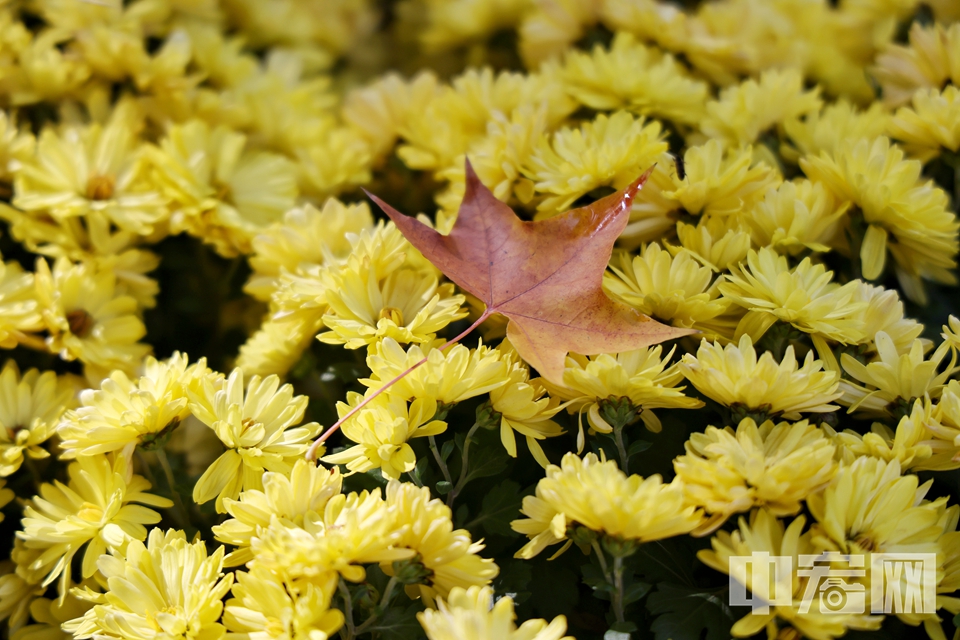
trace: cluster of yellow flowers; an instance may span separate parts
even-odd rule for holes
[[[719,0],[682,7],[660,0],[33,0],[0,2],[0,218],[6,230],[0,264],[0,346],[12,355],[0,371],[0,502],[11,524],[9,560],[0,564],[0,614],[13,640],[105,639],[374,637],[405,616],[431,640],[562,640],[568,616],[515,622],[523,578],[503,576],[555,544],[584,550],[613,632],[630,633],[641,619],[637,560],[644,545],[677,536],[713,537],[697,558],[726,575],[732,556],[843,553],[833,567],[876,553],[936,553],[936,610],[960,614],[960,508],[916,473],[960,470],[960,319],[946,316],[939,344],[905,309],[931,303],[930,286],[955,285],[960,229],[960,3],[950,0]],[[482,314],[482,303],[458,288],[362,200],[360,186],[408,202],[426,225],[449,232],[466,189],[465,158],[495,195],[526,219],[543,220],[621,189],[652,166],[602,281],[609,297],[696,337],[624,353],[568,356],[561,381],[538,378],[505,338],[502,317],[484,322],[481,343],[449,345],[455,322]],[[174,236],[186,235],[212,260],[232,260],[249,274],[242,291],[255,319],[237,353],[220,360],[154,353],[147,321],[168,299],[153,276]],[[796,578],[792,603],[749,613],[731,626],[732,635],[827,639],[881,627],[883,615],[825,611],[802,601],[811,580]],[[486,498],[466,492],[490,475],[506,482],[517,503],[485,558]],[[346,420],[317,463],[306,461],[325,398]],[[900,622],[946,639],[940,614],[894,611]],[[354,365],[345,398],[325,395],[336,375],[319,360]],[[648,446],[673,464],[657,473],[629,474]],[[746,589],[769,602],[771,585],[747,579]],[[598,633],[585,616],[568,617],[589,638]],[[662,437],[683,429],[683,453]],[[499,443],[482,445],[484,431],[498,431]]]

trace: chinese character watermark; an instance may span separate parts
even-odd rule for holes
[[[812,611],[823,614],[892,614],[906,613],[927,614],[936,612],[936,554],[904,553],[875,553],[866,555],[825,552],[818,555],[798,555],[796,573],[792,556],[773,556],[766,552],[755,552],[749,556],[730,556],[729,563],[730,604],[736,606],[750,606],[755,614],[769,614],[771,606],[790,606],[794,604],[794,584],[806,583],[800,594],[798,612],[804,614]]]

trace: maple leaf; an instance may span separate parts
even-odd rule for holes
[[[586,206],[540,221],[523,221],[483,185],[467,160],[466,167],[466,189],[456,222],[448,236],[441,234],[412,217],[406,216],[368,192],[409,241],[453,282],[486,303],[483,319],[497,312],[509,318],[507,335],[519,354],[546,379],[560,385],[567,352],[591,355],[636,349],[693,333],[657,322],[626,305],[612,300],[603,292],[601,282],[615,242],[627,224],[632,200],[649,175],[649,170],[625,189]]]

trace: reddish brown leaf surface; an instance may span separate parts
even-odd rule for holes
[[[468,161],[466,168],[466,191],[453,230],[445,236],[369,194],[398,227],[408,240],[453,282],[486,303],[487,314],[500,313],[510,319],[506,333],[520,355],[550,381],[560,384],[567,351],[590,355],[635,349],[693,333],[661,324],[623,304],[611,300],[600,287],[615,241],[627,224],[632,199],[650,173],[645,174],[627,188],[585,207],[571,210],[550,219],[530,222],[519,219],[511,208],[498,200],[479,180]]]

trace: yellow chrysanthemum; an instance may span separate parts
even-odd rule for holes
[[[411,345],[406,351],[392,338],[388,337],[377,343],[367,359],[373,378],[360,380],[370,389],[376,390],[395,379],[426,357],[426,362],[405,375],[389,388],[389,395],[409,400],[417,398],[433,400],[442,407],[448,407],[467,399],[487,393],[508,383],[508,365],[500,359],[500,351],[481,345],[476,349],[472,350],[460,344],[441,350],[441,345],[427,345],[426,354],[419,345]]]
[[[931,406],[930,400],[916,400],[914,412],[917,413],[916,404],[922,402],[925,412],[921,417],[925,433],[929,438],[923,443],[931,448],[932,454],[928,460],[921,463],[918,468],[940,470],[949,470],[960,468],[960,382],[952,379],[943,389],[936,405]]]
[[[436,435],[445,431],[447,426],[445,422],[433,419],[437,411],[437,402],[429,397],[416,399],[408,407],[404,398],[387,393],[376,398],[344,424],[341,429],[345,437],[358,444],[340,452],[325,456],[322,461],[333,464],[343,464],[353,473],[379,468],[385,478],[398,479],[402,473],[411,472],[416,464],[416,456],[408,442],[411,438]],[[364,399],[359,393],[351,392],[348,396],[348,403],[338,402],[336,407],[341,418]]]
[[[284,639],[305,638],[323,640],[333,636],[344,624],[344,614],[338,609],[329,607],[337,586],[338,578],[336,573],[329,573],[320,580],[316,580],[293,592],[274,573],[264,570],[255,570],[250,572],[241,571],[235,572],[236,580],[232,589],[233,598],[226,601],[222,622],[229,634],[242,637],[270,639]]]
[[[65,485],[58,481],[43,484],[38,495],[25,507],[22,528],[17,534],[28,550],[42,552],[30,563],[29,570],[45,573],[44,586],[59,578],[58,589],[61,599],[67,594],[72,580],[71,561],[85,547],[81,568],[82,578],[94,576],[99,556],[109,549],[122,549],[128,542],[146,539],[147,535],[145,524],[157,524],[161,515],[149,508],[131,503],[140,503],[154,507],[169,508],[173,503],[169,500],[146,492],[151,486],[145,478],[132,474],[127,459],[119,456],[112,460],[102,455],[82,457],[68,466],[69,482]]]
[[[392,527],[402,532],[395,542],[396,547],[412,549],[416,554],[410,562],[417,565],[418,573],[423,572],[416,583],[408,585],[407,592],[411,597],[422,597],[427,604],[432,604],[437,597],[446,598],[452,589],[487,585],[500,571],[492,559],[481,558],[478,554],[485,546],[480,542],[472,542],[469,531],[462,529],[453,530],[452,511],[439,499],[430,499],[430,489],[392,480],[386,487],[386,507],[392,516]],[[389,576],[395,575],[397,567],[383,561],[380,568]]]
[[[685,151],[683,161],[685,172],[684,178],[679,177],[673,190],[664,192],[664,196],[676,202],[678,207],[693,215],[710,214],[729,215],[748,207],[761,198],[768,187],[777,185],[781,179],[778,174],[764,163],[754,164],[752,148],[728,149],[719,140],[711,139],[702,145],[690,147]]]
[[[35,286],[34,275],[25,271],[16,261],[0,261],[0,347],[7,349],[14,348],[22,338],[24,332],[38,331],[43,328],[43,320],[41,316]]]
[[[925,162],[937,157],[943,149],[956,153],[960,148],[960,88],[952,85],[944,88],[940,92],[936,89],[920,89],[912,98],[912,104],[899,109],[891,121],[888,130],[891,137],[901,141],[907,153]]]
[[[263,490],[262,475],[264,471],[289,473],[298,457],[306,453],[310,439],[318,434],[320,427],[316,422],[295,427],[303,418],[308,400],[306,396],[294,396],[293,387],[288,384],[281,387],[278,376],[252,376],[245,386],[243,372],[236,368],[227,379],[209,374],[188,391],[190,412],[212,429],[227,449],[204,473],[194,486],[193,498],[199,505],[215,497],[217,512],[225,513],[224,499],[237,499],[243,489]]]
[[[942,532],[939,520],[938,506],[945,503],[945,498],[933,503],[923,500],[933,482],[919,486],[918,476],[911,474],[901,476],[901,467],[897,460],[886,461],[871,457],[863,457],[840,469],[831,484],[824,490],[807,498],[807,505],[817,522],[811,529],[813,543],[822,551],[837,551],[850,554],[891,553],[936,553],[938,549],[936,543]],[[866,566],[871,566],[867,557]]]
[[[903,470],[924,469],[936,466],[943,458],[941,449],[940,460],[929,461],[934,452],[929,439],[930,435],[929,430],[936,421],[932,414],[933,407],[929,400],[917,399],[911,411],[901,417],[894,431],[880,422],[874,422],[869,433],[862,435],[850,428],[838,433],[828,425],[822,425],[837,447],[838,457],[847,466],[857,458],[867,456],[887,461],[897,459]]]
[[[800,156],[815,156],[823,152],[834,154],[840,145],[848,141],[873,140],[887,133],[890,115],[880,103],[874,103],[862,112],[845,100],[841,100],[835,103],[827,105],[820,111],[807,114],[804,119],[792,119],[784,122],[784,129],[793,145],[782,144],[780,149],[781,155],[789,161],[796,163]]]
[[[345,259],[352,248],[349,238],[351,234],[356,234],[373,226],[373,221],[367,204],[346,205],[333,198],[327,200],[321,210],[309,204],[286,212],[281,221],[276,222],[255,237],[251,243],[253,253],[248,260],[254,272],[243,290],[258,299],[267,301],[276,289],[283,270],[294,273],[306,266],[327,264]]]
[[[939,372],[939,365],[949,350],[943,344],[926,360],[924,356],[924,343],[920,340],[914,340],[909,351],[901,355],[890,336],[881,331],[876,334],[875,340],[877,359],[871,362],[864,363],[845,353],[841,355],[841,365],[850,377],[857,382],[843,380],[841,384],[843,395],[841,402],[849,407],[848,412],[862,411],[869,414],[896,415],[899,410],[912,404],[913,400],[928,395],[932,397],[938,396],[949,375],[949,371]]]
[[[625,187],[655,163],[668,148],[659,122],[637,118],[626,112],[620,111],[608,116],[602,114],[578,128],[563,128],[543,140],[531,156],[524,171],[535,183],[536,190],[547,196],[538,206],[539,210],[550,213],[566,210],[580,197],[599,187],[609,186],[618,189]]]
[[[854,296],[854,300],[866,302],[868,306],[860,315],[863,320],[863,338],[859,344],[870,353],[876,353],[875,335],[882,331],[890,337],[899,353],[903,354],[908,352],[916,339],[920,337],[924,327],[915,320],[904,316],[904,306],[896,289],[887,289],[861,282],[858,294]]]
[[[561,615],[548,624],[546,620],[536,619],[526,621],[518,628],[515,623],[514,602],[510,596],[503,596],[495,600],[492,588],[474,586],[467,589],[457,587],[451,590],[448,598],[438,601],[437,608],[419,612],[417,616],[429,640],[485,640],[493,638],[500,640],[573,640],[573,636],[564,636],[567,626],[565,616]]]
[[[884,618],[860,612],[843,613],[829,609],[821,611],[819,598],[811,598],[809,610],[801,612],[803,596],[811,586],[816,590],[817,584],[809,585],[810,578],[803,576],[791,576],[790,588],[791,604],[771,606],[767,613],[752,611],[735,623],[730,632],[733,637],[742,638],[752,637],[766,629],[768,636],[798,637],[802,635],[817,640],[829,640],[845,635],[848,629],[865,630],[878,630]],[[749,522],[743,516],[739,520],[739,529],[732,532],[719,531],[711,541],[712,549],[699,551],[697,557],[705,564],[723,573],[731,574],[730,561],[732,557],[747,556],[758,553],[791,558],[794,567],[799,566],[799,555],[815,555],[817,550],[811,542],[809,533],[802,533],[806,519],[803,515],[794,519],[785,530],[784,523],[763,508],[751,512]],[[732,576],[752,592],[754,597],[766,602],[774,600],[771,589],[776,583],[768,565],[759,564],[759,580],[754,580],[752,571]]]
[[[850,201],[867,225],[859,255],[864,277],[871,280],[878,278],[883,270],[888,249],[895,261],[897,273],[908,296],[914,299],[922,299],[921,277],[948,283],[956,281],[949,270],[956,266],[959,224],[955,214],[947,208],[947,198],[943,190],[921,181],[921,163],[915,160],[905,160],[901,150],[882,137],[870,142],[865,140],[844,142],[834,155],[823,153],[818,157],[806,156],[799,164],[811,179],[822,182],[842,201]]]
[[[400,342],[430,342],[439,330],[467,314],[459,309],[465,300],[464,296],[454,293],[453,284],[439,284],[437,276],[412,269],[399,269],[380,280],[375,266],[367,260],[354,260],[343,268],[325,273],[326,299],[328,311],[323,317],[323,322],[330,330],[319,335],[317,339],[330,344],[342,344],[351,349],[361,348],[385,337],[391,337]]]
[[[754,507],[762,507],[775,516],[795,515],[801,510],[804,499],[830,482],[836,472],[835,447],[820,429],[806,420],[796,423],[766,421],[758,427],[755,421],[750,417],[742,419],[736,429],[708,427],[705,433],[694,433],[685,445],[687,454],[674,459],[674,468],[691,503],[703,508],[708,517],[694,535],[705,535],[715,530],[735,513],[748,511]]]
[[[117,278],[113,272],[94,269],[93,265],[84,263],[74,264],[64,259],[58,259],[51,270],[45,260],[38,258],[36,276],[37,295],[46,327],[51,335],[48,339],[48,346],[66,360],[78,359],[86,365],[90,379],[102,379],[114,369],[131,372],[150,350],[149,345],[137,342],[147,332],[138,314],[138,306],[135,298],[117,293]]]
[[[134,447],[140,446],[148,450],[162,446],[167,437],[189,413],[188,408],[187,388],[208,372],[204,358],[188,367],[188,356],[177,352],[168,361],[158,361],[152,357],[147,358],[143,367],[143,375],[133,380],[121,371],[115,371],[101,383],[99,390],[87,389],[80,394],[81,407],[65,414],[57,429],[65,459],[122,450],[129,455]]]
[[[0,477],[10,476],[19,469],[25,458],[40,459],[50,457],[50,452],[42,446],[55,432],[62,412],[75,405],[76,386],[68,376],[59,377],[51,371],[41,373],[33,368],[21,375],[15,360],[6,362],[0,374]]]
[[[62,603],[57,600],[45,598],[37,598],[30,603],[30,616],[34,622],[15,630],[10,636],[11,640],[70,640],[71,635],[62,630],[62,625],[70,620],[81,617],[92,607],[92,603],[78,598],[72,590]],[[17,628],[11,623],[11,629]],[[81,584],[81,588],[88,585]]]
[[[623,252],[618,259],[611,260],[610,271],[604,274],[603,285],[606,292],[652,318],[677,327],[689,328],[713,320],[727,311],[730,302],[721,299],[715,286],[713,270],[697,263],[692,253],[683,250],[673,256],[655,243],[650,243],[637,257]]]
[[[394,547],[404,531],[393,527],[393,517],[378,488],[370,492],[343,494],[332,497],[326,504],[322,513],[305,518],[302,526],[294,526],[272,515],[270,526],[261,529],[251,542],[254,560],[247,565],[251,571],[263,570],[273,572],[286,583],[298,589],[310,584],[325,584],[331,572],[339,573],[343,578],[352,582],[361,582],[366,574],[363,564],[409,560],[416,554],[413,550]]]
[[[419,10],[425,12],[425,25],[419,29],[418,38],[427,51],[440,52],[482,42],[499,31],[516,27],[528,5],[526,1],[517,2],[513,0],[456,0],[452,2],[438,2],[434,0],[419,0],[416,4]]]
[[[248,148],[246,136],[221,126],[211,129],[205,122],[194,120],[171,128],[154,153],[152,161],[166,193],[172,201],[172,225],[175,230],[186,230],[214,246],[218,252],[227,257],[250,252],[252,238],[278,220],[293,206],[298,193],[294,164],[283,156]]]
[[[110,121],[104,126],[95,123],[85,127],[67,126],[58,132],[51,128],[44,129],[39,138],[35,155],[16,172],[14,206],[28,212],[45,213],[59,219],[82,216],[92,211],[103,212],[115,225],[141,235],[149,234],[170,215],[166,198],[148,178],[144,155],[145,148],[139,138],[141,123],[132,103],[125,102],[114,108]]]
[[[249,547],[260,528],[269,526],[272,515],[297,526],[301,526],[305,517],[312,513],[322,513],[328,500],[342,491],[342,478],[337,468],[326,469],[301,459],[296,461],[289,475],[268,471],[263,474],[263,490],[249,489],[242,491],[238,500],[226,499],[224,503],[226,511],[233,517],[212,528],[212,532],[218,541],[238,547],[224,559],[226,567],[246,564],[253,557]]]
[[[707,97],[707,84],[695,78],[671,55],[640,43],[630,33],[618,32],[607,50],[598,45],[589,53],[572,50],[567,52],[562,70],[562,77],[570,94],[581,103],[597,110],[627,109],[641,115],[661,118],[682,124],[695,125],[702,118]]]
[[[881,86],[884,102],[889,106],[899,106],[909,101],[918,89],[940,89],[948,83],[960,84],[960,23],[949,24],[935,23],[927,26],[917,20],[911,27],[909,34],[909,45],[890,44],[887,49],[878,55],[872,73]]]
[[[662,408],[698,408],[703,406],[701,401],[683,395],[683,387],[676,387],[683,377],[676,364],[668,366],[674,350],[662,357],[662,346],[657,346],[613,354],[603,354],[588,357],[570,353],[567,358],[561,385],[542,380],[544,385],[552,396],[565,400],[568,413],[587,411],[590,428],[602,433],[611,433],[614,429],[607,420],[614,414],[621,419],[634,420],[639,416],[648,430],[658,433],[663,427],[652,410]],[[584,444],[582,424],[578,436],[578,450],[582,451]]]
[[[739,416],[751,415],[799,420],[801,413],[825,413],[837,410],[838,406],[830,403],[840,397],[838,371],[823,370],[821,361],[815,360],[813,350],[808,352],[801,367],[798,362],[792,345],[787,346],[779,364],[767,350],[758,357],[750,335],[744,334],[737,344],[722,345],[716,342],[712,345],[703,340],[696,354],[684,354],[678,369],[701,393],[730,408]]]
[[[726,280],[718,285],[723,296],[748,310],[737,328],[737,337],[748,335],[756,342],[778,321],[790,324],[800,331],[810,334],[821,358],[828,358],[828,368],[836,369],[829,360],[832,356],[826,342],[827,338],[845,344],[858,343],[863,339],[861,313],[868,304],[855,300],[860,284],[855,281],[842,285],[832,282],[833,274],[822,265],[813,263],[808,256],[791,270],[786,256],[780,256],[773,250],[765,247],[748,253],[747,264],[732,269]]]
[[[552,419],[562,407],[558,398],[548,396],[542,380],[538,378],[531,381],[529,368],[512,350],[502,356],[508,367],[508,383],[490,391],[490,406],[495,413],[494,417],[499,413],[501,441],[508,454],[512,457],[517,457],[516,433],[524,436],[529,450],[537,462],[545,469],[549,462],[538,441],[546,438],[558,436],[563,433],[561,426]],[[508,348],[502,343],[498,349],[503,352]]]
[[[538,482],[535,496],[525,496],[521,512],[528,518],[512,521],[513,530],[532,538],[514,557],[526,559],[534,557],[547,546],[563,540],[569,530],[584,527],[594,532],[628,543],[641,543],[689,533],[699,525],[702,519],[702,512],[685,501],[681,482],[664,484],[658,474],[645,479],[637,475],[626,476],[613,461],[602,461],[591,452],[582,459],[571,452],[563,457],[560,467],[551,464],[546,471],[546,477]]]
[[[706,103],[706,117],[699,124],[701,131],[712,139],[719,139],[732,146],[753,144],[770,129],[788,120],[818,110],[821,105],[818,89],[804,91],[802,74],[795,69],[767,70],[761,74],[759,81],[748,79],[739,85],[722,89],[719,99]]]
[[[155,528],[150,533],[146,545],[133,539],[122,552],[101,556],[96,564],[109,587],[104,594],[88,591],[82,595],[96,604],[81,617],[65,623],[63,628],[77,638],[119,638],[133,640],[154,640],[160,637],[194,639],[223,637],[224,629],[219,621],[223,608],[222,600],[233,582],[233,574],[223,575],[223,547],[208,555],[204,541],[187,542],[184,532]]]
[[[783,183],[776,189],[767,190],[763,200],[741,216],[750,228],[754,246],[774,248],[777,252],[797,257],[806,252],[829,252],[831,242],[838,231],[839,223],[849,205],[838,203],[832,194],[820,183],[813,183],[807,180]]]
[[[695,225],[677,222],[677,236],[680,243],[679,248],[665,242],[666,247],[672,254],[677,255],[683,250],[689,251],[698,261],[716,272],[725,271],[743,261],[746,257],[751,245],[750,234],[743,226],[737,216],[703,215]]]

